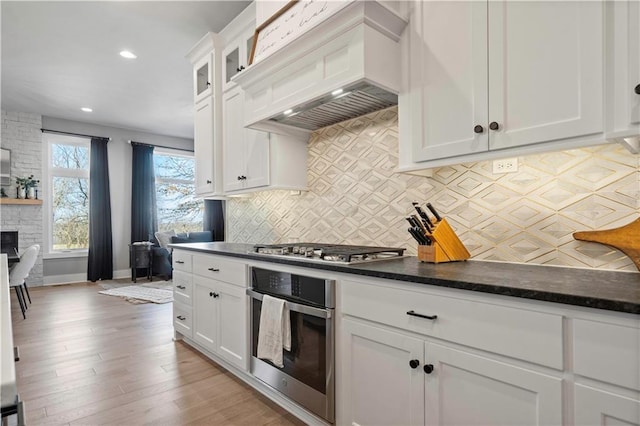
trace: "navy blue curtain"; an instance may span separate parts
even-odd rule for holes
[[[212,231],[214,239],[214,241],[225,241],[224,226],[224,201],[220,200],[204,200],[204,212],[203,231]]]
[[[89,209],[89,244],[87,277],[89,281],[106,280],[113,278],[112,231],[111,217],[110,194],[107,145],[108,139],[98,138],[92,138],[90,152],[90,186]]]
[[[153,155],[154,146],[132,142],[132,189],[131,212],[131,242],[142,241],[147,241],[154,238],[154,234],[157,230],[157,219],[156,202],[155,179]]]

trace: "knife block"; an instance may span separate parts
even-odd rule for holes
[[[455,232],[448,223],[444,217],[442,220],[436,223],[431,234],[432,244],[428,246],[422,245],[418,245],[418,259],[423,262],[434,263],[439,263],[455,261],[462,261],[470,258],[470,254]]]

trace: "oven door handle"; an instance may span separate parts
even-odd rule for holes
[[[323,309],[305,305],[300,304],[288,301],[285,301],[290,311],[299,312],[297,313],[307,314],[312,316],[326,319],[331,318],[331,309]],[[254,299],[262,301],[264,294],[255,291],[251,289],[247,289],[246,294]]]

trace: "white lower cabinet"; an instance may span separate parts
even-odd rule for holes
[[[424,367],[425,393],[425,424],[431,425],[562,425],[562,379],[493,359],[488,356],[474,354],[435,343],[427,342],[425,348]]]
[[[246,295],[246,264],[221,256],[198,254],[191,255],[188,251],[173,250],[174,271],[174,326],[176,333],[193,340],[202,347],[243,371],[248,371],[248,342],[247,323],[248,307]]]
[[[194,313],[193,340],[207,349],[223,358],[227,361],[243,370],[247,370],[246,295],[244,288],[224,283],[216,280],[194,276]]]
[[[621,395],[608,391],[601,390],[587,386],[577,384],[575,387],[575,406],[576,408],[574,413],[575,425],[594,425],[609,426],[616,425],[623,426],[640,425],[640,400]]]
[[[344,410],[340,424],[349,425],[419,425],[424,423],[424,374],[420,366],[414,369],[408,364],[412,360],[423,360],[424,344],[421,340],[351,319],[342,320],[341,343],[344,361],[341,378],[343,393],[342,405]]]
[[[373,324],[349,319],[343,319],[342,344],[344,355],[343,400],[344,408],[341,424],[366,425],[548,425],[562,423],[562,379],[483,356],[384,329]]]

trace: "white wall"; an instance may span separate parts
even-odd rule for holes
[[[15,181],[16,177],[26,177],[33,174],[36,179],[40,179],[42,175],[41,146],[41,116],[36,114],[12,112],[2,110],[1,118],[0,147],[11,150],[11,184],[2,186],[9,198],[17,198]],[[43,240],[43,210],[42,205],[2,205],[0,209],[0,229],[4,231],[19,231],[19,248],[21,252],[32,244],[39,244],[42,248]],[[43,284],[43,260],[42,249],[27,281],[28,286],[38,286]]]
[[[3,110],[2,114],[3,132],[1,146],[12,149],[12,177],[32,174],[42,179],[42,169],[43,147],[40,128],[112,138],[108,144],[114,262],[114,277],[126,277],[130,275],[128,253],[128,246],[130,242],[131,172],[131,147],[128,140],[183,149],[193,150],[193,140],[92,124]],[[87,257],[79,258],[45,259],[40,265],[40,280],[32,285],[53,284],[86,280]],[[34,230],[42,245],[43,222],[43,211],[46,211],[46,200],[44,206],[33,209],[37,216],[20,214],[13,215],[20,218],[25,237],[29,234],[26,230]],[[2,206],[1,228],[8,230],[11,225],[4,220],[10,217],[6,208],[11,206]],[[34,144],[40,149],[25,148],[25,137],[32,148]],[[23,231],[20,230],[20,248],[26,247],[22,240]],[[30,163],[26,164],[24,158],[28,158]],[[22,156],[25,151],[28,155]],[[14,193],[8,195],[15,197]]]

